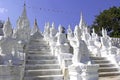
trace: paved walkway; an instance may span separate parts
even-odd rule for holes
[[[120,76],[112,76],[110,77],[100,77],[99,80],[120,80]]]

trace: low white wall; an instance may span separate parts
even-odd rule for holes
[[[112,45],[117,47],[120,48],[120,38],[111,38]]]
[[[21,79],[23,72],[23,68],[25,67],[21,66],[18,66],[14,65],[10,66],[6,65],[0,65],[0,80],[23,80]]]

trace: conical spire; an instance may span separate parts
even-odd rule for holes
[[[37,26],[37,20],[35,18],[34,25],[35,26]]]
[[[80,24],[83,20],[83,16],[81,11],[80,18]]]
[[[55,28],[55,24],[56,23],[52,22],[52,28]]]
[[[5,23],[3,27],[3,29],[6,28],[11,28],[11,23],[9,17],[8,18]]]
[[[77,40],[80,40],[81,36],[82,35],[81,30],[78,25],[76,25],[74,31],[74,35]]]
[[[32,33],[33,34],[37,32],[39,32],[39,28],[37,24],[37,20],[35,18],[34,25]]]
[[[68,27],[67,32],[69,32],[67,33],[72,32],[71,26],[69,24]]]
[[[11,23],[9,17],[8,18],[3,27],[4,36],[7,37],[13,36],[12,35],[12,31],[13,33]]]
[[[50,37],[54,37],[56,35],[57,31],[55,28],[55,23],[53,21],[52,24],[50,28]]]
[[[95,33],[95,29],[93,27],[92,31],[94,32],[91,33]]]
[[[68,29],[71,29],[71,25],[68,25]]]
[[[58,29],[59,32],[62,33],[63,29],[61,24],[59,24]]]
[[[82,11],[80,15],[80,19],[79,26],[81,30],[85,25],[86,25],[83,18]]]
[[[11,23],[9,18],[9,16],[6,22],[6,23],[11,25]]]
[[[54,33],[57,33],[57,30],[55,28],[55,24],[56,23],[52,22],[52,27],[49,29],[53,30]]]
[[[70,34],[68,33],[72,33],[72,30],[70,25],[68,25],[67,33]]]
[[[21,17],[27,17],[26,8],[26,4],[24,2],[24,6],[23,11]]]
[[[34,23],[34,27],[35,31],[38,31],[39,29],[37,24],[37,20],[35,19]]]
[[[105,28],[104,33],[106,37],[107,35],[107,30]]]
[[[82,11],[80,15],[80,19],[79,26],[81,27],[83,20]]]
[[[102,36],[104,37],[105,36],[105,32],[103,26],[102,28]]]
[[[43,38],[43,37],[40,30],[39,29],[38,25],[37,24],[37,19],[35,19],[34,22],[34,26],[32,30],[31,36],[33,37],[31,38]]]
[[[92,32],[92,37],[93,39],[98,35],[95,33],[95,29],[93,27]]]

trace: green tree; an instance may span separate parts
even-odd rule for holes
[[[108,34],[112,37],[120,37],[120,7],[114,7],[116,6],[110,8],[106,10],[105,9],[102,13],[101,11],[100,14],[96,16],[95,20],[92,26],[92,28],[95,28],[95,32],[99,34],[97,35],[101,35],[101,33],[102,27],[107,30]]]

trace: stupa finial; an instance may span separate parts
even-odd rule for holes
[[[22,15],[21,17],[26,17],[27,16],[26,9],[26,2],[24,0],[24,3]]]
[[[82,28],[86,27],[86,24],[83,18],[82,11],[80,15],[80,20],[79,25],[80,29],[84,29]]]

